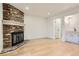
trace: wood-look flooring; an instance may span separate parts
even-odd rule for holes
[[[36,39],[38,40],[33,40],[27,41],[29,42],[25,44],[19,48],[13,51],[8,52],[6,53],[0,54],[2,56],[79,56],[79,45],[77,44],[65,42],[62,41],[57,39],[56,40],[50,39]]]

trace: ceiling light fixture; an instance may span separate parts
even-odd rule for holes
[[[50,15],[50,12],[48,12],[48,15]]]
[[[25,7],[26,10],[29,10],[29,7]]]

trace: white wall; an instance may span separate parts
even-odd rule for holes
[[[76,30],[79,31],[79,13],[77,14],[70,15],[66,17],[65,18],[65,23],[66,21],[65,26],[65,31],[74,31],[74,28],[78,29]]]
[[[25,40],[30,39],[42,38],[47,37],[47,20],[43,18],[34,16],[29,16],[25,15],[24,18],[25,30],[24,28],[25,33],[24,31],[25,39]]]
[[[48,19],[48,37],[51,38],[55,38],[55,29],[53,28],[55,28],[54,24],[55,26],[55,23],[53,19],[52,17],[52,19]]]
[[[3,49],[3,32],[2,21],[2,16],[3,18],[2,13],[2,4],[0,2],[0,53]]]

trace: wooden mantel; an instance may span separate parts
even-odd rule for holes
[[[6,25],[13,25],[20,26],[24,26],[24,23],[13,21],[15,20],[3,20],[3,24]]]

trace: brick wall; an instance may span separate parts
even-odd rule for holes
[[[18,9],[13,6],[9,4],[5,4],[4,2],[3,7],[3,20],[14,20],[16,22],[24,23],[24,18],[23,20],[24,16],[24,13]],[[12,42],[11,33],[14,32],[24,31],[24,26],[16,25],[11,25],[3,24],[3,48],[4,48],[12,47]]]

